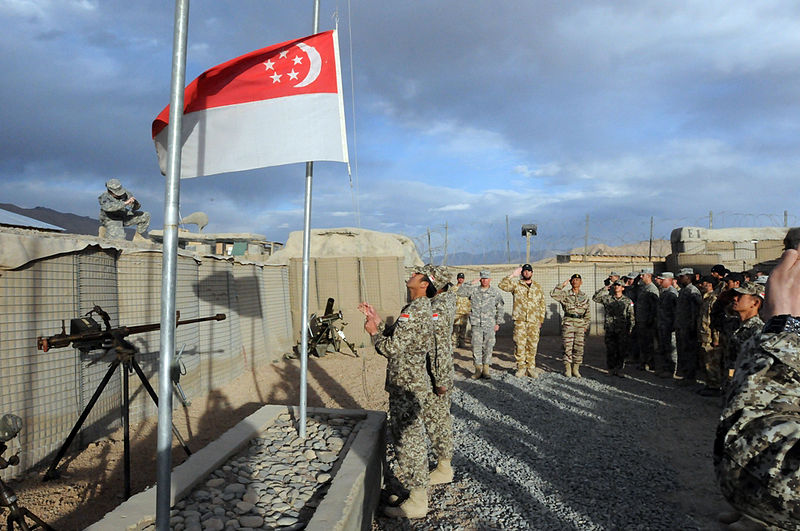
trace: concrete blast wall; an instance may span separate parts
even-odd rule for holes
[[[112,327],[160,322],[161,252],[123,253],[91,246],[84,250],[36,260],[15,269],[2,271],[0,286],[0,415],[11,412],[23,418],[24,427],[20,435],[9,443],[9,456],[20,448],[21,465],[1,471],[6,480],[43,461],[49,464],[109,368],[101,350],[85,355],[70,347],[41,352],[36,350],[36,337],[57,334],[64,319],[69,333],[69,319],[83,315],[97,304],[110,314]],[[291,349],[293,338],[289,308],[288,267],[270,266],[179,256],[177,267],[176,304],[182,320],[225,313],[228,319],[181,326],[176,330],[176,348],[184,347],[183,359],[188,373],[180,379],[188,398],[203,396],[256,366],[265,364]],[[121,370],[116,370],[72,447],[77,449],[121,426]],[[127,337],[139,350],[137,360],[153,387],[158,390],[159,331]],[[130,379],[131,423],[156,416],[157,410],[134,373]],[[181,407],[176,397],[175,407]]]

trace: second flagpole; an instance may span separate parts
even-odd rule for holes
[[[309,280],[310,258],[311,206],[313,171],[313,162],[306,162],[306,169],[304,211],[303,257],[301,317],[301,372],[298,430],[299,437],[304,439],[306,435],[307,395],[308,338]],[[313,29],[312,34],[318,33],[319,19],[319,0],[314,0]]]

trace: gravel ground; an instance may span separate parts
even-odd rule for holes
[[[597,345],[582,379],[567,378],[554,370],[534,379],[516,377],[508,370],[495,373],[493,380],[470,380],[462,370],[452,404],[456,445],[453,463],[456,473],[454,484],[430,488],[431,511],[426,519],[399,521],[378,517],[372,529],[533,529],[540,530],[663,529],[720,529],[714,514],[727,508],[714,483],[711,452],[714,427],[721,401],[698,396],[692,388],[681,388],[646,371],[629,371],[625,378],[610,377],[600,369]],[[544,363],[553,369],[558,366],[557,358],[551,355]],[[506,366],[511,357],[499,361]]]
[[[711,448],[720,402],[635,370],[623,379],[604,376],[604,349],[602,337],[588,337],[584,380],[568,379],[558,374],[560,345],[558,337],[542,337],[538,364],[549,372],[534,381],[514,378],[511,337],[500,335],[497,342],[493,381],[470,381],[471,353],[459,348],[455,357],[457,384],[453,405],[456,433],[455,482],[431,488],[431,513],[420,521],[377,519],[373,529],[464,529],[721,529],[714,516],[727,507],[716,485],[711,462]],[[10,484],[24,505],[60,531],[85,528],[120,503],[122,442],[119,431],[66,456],[60,480],[42,483],[40,478],[49,461]],[[298,404],[299,361],[282,360],[253,369],[206,397],[195,397],[191,408],[175,410],[174,420],[195,452],[264,404]],[[388,400],[383,388],[386,360],[365,349],[361,358],[336,353],[309,360],[308,406],[356,409],[387,410]],[[155,421],[132,426],[133,490],[139,492],[155,481]],[[178,447],[173,453],[174,466],[186,459]]]

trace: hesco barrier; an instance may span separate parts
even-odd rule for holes
[[[84,355],[72,347],[37,351],[36,338],[60,333],[62,318],[69,333],[69,319],[82,316],[97,304],[110,314],[112,327],[160,322],[161,251],[146,252],[105,250],[93,245],[82,250],[34,260],[15,269],[2,271],[0,286],[0,415],[10,412],[23,418],[24,428],[9,444],[8,454],[19,450],[21,464],[1,471],[5,480],[20,475],[29,468],[54,457],[109,368],[106,359],[93,363],[100,351]],[[182,358],[187,370],[180,383],[189,398],[200,397],[230,381],[252,367],[268,363],[290,351],[293,343],[287,267],[237,262],[180,255],[177,266],[176,307],[182,320],[225,313],[228,319],[180,326],[176,332],[176,349],[184,348]],[[71,449],[80,448],[120,427],[121,375],[117,370],[87,419]],[[158,390],[159,331],[128,337],[140,351],[136,358],[153,387]],[[156,416],[158,411],[134,374],[130,382],[131,423]]]

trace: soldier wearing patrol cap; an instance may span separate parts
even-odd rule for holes
[[[452,343],[453,348],[466,348],[466,343],[468,320],[469,314],[471,309],[469,300],[466,298],[456,297],[456,311],[454,321]],[[457,293],[463,285],[465,281],[465,276],[463,272],[459,272],[456,277],[456,284],[449,290],[454,293]]]
[[[677,375],[685,379],[686,383],[694,383],[698,364],[698,352],[699,346],[697,325],[699,312],[703,297],[697,287],[692,284],[694,273],[693,268],[683,268],[678,273],[678,281],[681,286],[676,307],[676,317],[675,324],[678,362]]]
[[[491,275],[488,270],[481,270],[480,279],[475,281],[470,285],[465,284],[456,292],[459,298],[469,298],[471,305],[469,322],[472,329],[472,346],[475,369],[471,379],[486,378],[491,378],[490,367],[492,353],[495,342],[495,334],[499,327],[504,321],[504,303],[502,295],[498,289],[490,285]]]
[[[763,285],[752,282],[745,282],[734,290],[732,310],[739,316],[741,324],[732,334],[728,342],[726,365],[729,371],[734,369],[746,341],[761,330],[764,324],[759,315],[765,296],[765,290]]]
[[[515,354],[517,368],[516,377],[528,376],[534,378],[538,376],[535,364],[541,327],[545,316],[545,304],[544,295],[540,285],[532,279],[532,267],[529,263],[512,271],[508,277],[502,279],[498,285],[499,289],[513,294],[513,307],[512,318],[514,322],[513,338],[515,345]]]
[[[646,268],[641,271],[640,282],[635,310],[636,327],[637,333],[636,340],[639,346],[639,357],[638,368],[643,370],[648,366],[652,371],[656,371],[655,356],[655,344],[657,333],[657,314],[659,299],[659,290],[653,282],[653,268]]]
[[[635,323],[633,303],[628,297],[623,294],[624,288],[624,282],[620,279],[598,289],[593,296],[593,301],[602,304],[604,308],[604,338],[606,349],[608,374],[620,376],[620,372],[623,368],[631,333]]]
[[[100,208],[100,217],[102,236],[111,239],[125,239],[124,226],[136,225],[136,232],[134,236],[134,240],[146,241],[144,237],[149,227],[150,221],[150,213],[139,211],[141,205],[138,200],[125,189],[118,179],[112,178],[106,182],[107,190],[98,197]]]
[[[670,272],[663,272],[657,278],[660,290],[657,314],[658,348],[658,359],[656,363],[657,376],[664,378],[672,378],[674,374],[677,360],[675,332],[675,315],[678,297],[678,291],[674,285],[674,274]]]
[[[579,371],[583,358],[585,339],[591,320],[589,309],[590,303],[588,296],[580,290],[582,283],[582,278],[580,274],[575,273],[569,279],[558,285],[551,291],[550,296],[562,305],[564,316],[561,323],[562,346],[564,353],[565,376],[582,377]],[[572,288],[568,291],[563,290],[568,283]]]

